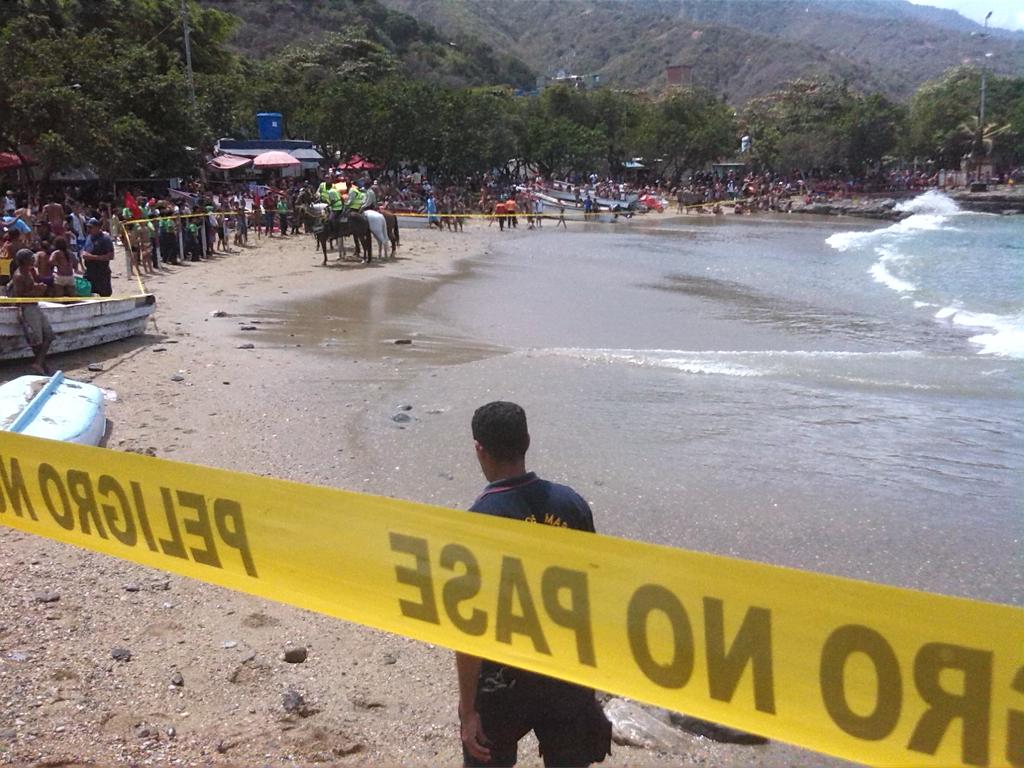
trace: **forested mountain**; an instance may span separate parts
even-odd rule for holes
[[[905,99],[922,83],[967,60],[978,60],[987,50],[994,54],[989,61],[994,71],[1009,74],[1024,71],[1024,34],[993,35],[986,43],[974,34],[982,28],[955,13],[911,4],[905,0],[563,0],[557,3],[540,0],[382,0],[388,7],[414,15],[446,35],[468,33],[526,61],[537,72],[548,75],[559,70],[600,74],[605,81],[620,87],[660,89],[664,84],[664,66],[669,63],[692,64],[694,82],[726,97],[736,105],[765,94],[794,78],[837,78],[863,90],[879,90],[894,98]]]
[[[462,30],[441,34],[429,24],[411,15],[390,9],[375,0],[199,0],[202,5],[232,14],[239,20],[230,44],[243,55],[263,59],[275,57],[285,48],[317,47],[333,36],[341,36],[374,47],[373,57],[388,59],[391,68],[413,77],[454,86],[504,83],[519,86],[532,84],[534,72],[515,55],[497,50],[483,38],[476,38]]]

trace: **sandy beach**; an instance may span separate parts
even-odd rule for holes
[[[0,527],[0,763],[18,765],[249,765],[459,765],[454,664],[448,651],[81,551]],[[477,402],[454,402],[442,384],[424,384],[446,365],[496,355],[500,345],[453,343],[407,319],[411,311],[442,286],[459,286],[469,258],[486,256],[495,242],[533,236],[524,229],[505,235],[481,221],[456,234],[405,230],[397,260],[364,266],[348,261],[323,267],[309,237],[273,238],[207,262],[175,267],[145,281],[159,302],[147,336],[53,359],[69,377],[92,382],[117,394],[108,407],[108,447],[304,482],[465,507],[483,483],[475,466],[465,416]],[[729,746],[679,731],[679,745],[672,753],[618,746],[606,765],[837,764],[785,745]],[[401,404],[411,404],[413,419],[465,450],[415,465],[396,464],[392,448],[411,434],[390,418]],[[307,646],[309,659],[299,664],[284,663],[282,653],[289,646]],[[304,713],[287,712],[282,700],[294,690],[304,700]],[[540,765],[534,741],[521,747],[521,765]],[[21,365],[0,369],[4,381],[26,372]],[[113,648],[129,649],[130,663],[112,660]],[[410,392],[411,370],[420,384]]]

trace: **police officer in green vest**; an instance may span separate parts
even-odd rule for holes
[[[335,221],[343,216],[345,209],[345,203],[337,189],[331,185],[327,191],[327,203],[330,210],[330,220]]]
[[[326,178],[321,180],[316,193],[321,202],[328,204],[330,203],[329,197],[329,191],[332,187]]]
[[[347,206],[351,212],[359,212],[362,208],[365,201],[365,194],[359,187],[354,184],[349,189]]]

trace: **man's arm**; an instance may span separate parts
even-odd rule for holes
[[[114,257],[113,248],[104,253],[95,253],[87,251],[82,251],[82,257],[84,261],[112,261]]]
[[[456,652],[456,664],[459,688],[459,703],[458,708],[460,723],[461,739],[467,751],[476,759],[485,762],[490,760],[490,752],[487,738],[483,731],[480,716],[476,709],[476,698],[478,682],[482,661],[478,657]]]

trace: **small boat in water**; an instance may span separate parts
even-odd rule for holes
[[[85,299],[64,303],[48,302],[42,298],[38,304],[52,327],[54,339],[48,354],[71,351],[95,346],[141,334],[155,308],[155,297],[151,293],[137,296],[114,299]],[[0,360],[32,358],[33,353],[25,338],[18,316],[17,305],[0,303]]]
[[[93,446],[99,445],[104,436],[106,424],[103,393],[101,389],[91,384],[66,379],[61,371],[51,376],[22,376],[0,386],[0,430],[36,437]]]

